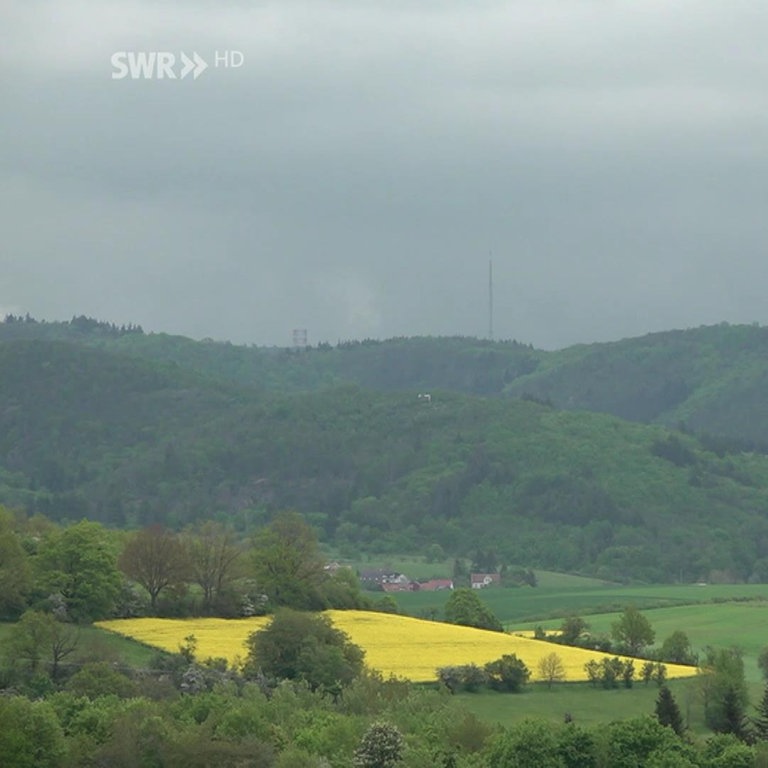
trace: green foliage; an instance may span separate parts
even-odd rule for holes
[[[476,692],[488,684],[489,680],[487,670],[474,664],[467,664],[438,668],[437,673],[437,678],[452,694],[461,691],[472,693]]]
[[[248,656],[245,672],[252,677],[260,673],[276,680],[288,679],[306,682],[312,690],[327,691],[336,694],[361,674],[363,667],[363,651],[349,640],[348,635],[333,627],[327,616],[300,612],[289,609],[280,609],[265,628],[251,634],[248,640]]]
[[[24,698],[16,696],[1,696],[0,702],[0,759],[3,764],[15,768],[59,768],[66,752],[64,735],[55,713],[48,703],[42,702],[31,702]]]
[[[514,654],[506,654],[497,660],[487,663],[484,667],[490,686],[496,690],[506,692],[518,692],[523,688],[530,678],[530,671],[523,661]]]
[[[590,683],[593,687],[602,687],[606,689],[618,688],[621,682],[626,689],[632,687],[635,670],[632,660],[624,660],[618,657],[605,657],[600,660],[592,659],[585,663],[584,668]],[[651,665],[651,669],[655,669],[657,665]]]
[[[639,718],[611,723],[601,733],[601,748],[606,760],[605,764],[615,768],[634,768],[645,765],[658,764],[662,758],[674,755],[687,759],[691,751],[677,736],[674,731],[650,717]]]
[[[660,428],[626,424],[598,414],[558,412],[531,399],[474,398],[444,391],[530,393],[559,402],[561,391],[578,404],[635,418],[685,419],[714,431],[757,431],[755,409],[731,402],[723,387],[706,385],[739,359],[749,392],[744,402],[757,403],[763,329],[713,328],[547,354],[516,344],[495,344],[468,339],[405,339],[310,350],[302,355],[125,331],[86,318],[75,323],[0,323],[0,399],[13,405],[0,414],[0,497],[57,520],[93,519],[138,529],[157,522],[175,530],[202,519],[226,520],[248,533],[283,508],[310,515],[324,541],[346,548],[419,552],[435,545],[456,558],[496,549],[497,562],[588,573],[615,580],[759,579],[768,572],[759,544],[767,525],[757,512],[768,502],[768,460],[742,454],[748,443],[725,445]],[[437,383],[444,389],[427,404],[411,394]],[[653,446],[672,446],[685,461],[672,461],[652,453]],[[683,359],[691,369],[684,375],[665,371]],[[612,377],[596,376],[602,365],[611,365]],[[680,414],[666,410],[681,394]],[[377,395],[342,383],[377,388]],[[699,394],[688,403],[688,387]],[[723,339],[738,340],[733,349]]]
[[[15,619],[22,613],[25,607],[27,598],[32,588],[32,579],[28,556],[24,549],[18,536],[13,529],[13,517],[8,510],[0,505],[0,583],[3,587],[0,591],[0,619]]]
[[[562,768],[566,765],[564,754],[574,751],[574,740],[570,740],[570,749],[568,749],[568,740],[560,741],[558,732],[549,725],[540,721],[527,720],[501,732],[494,738],[486,752],[488,768],[529,768],[533,766],[540,768]],[[590,760],[595,761],[591,750],[585,743],[578,751],[578,759],[585,761],[577,764],[590,768]]]
[[[560,627],[559,634],[560,638],[564,644],[571,645],[575,645],[580,638],[589,628],[587,622],[580,616],[573,615],[565,617]]]
[[[373,605],[371,606],[373,610],[378,612],[395,614],[399,613],[399,607],[397,601],[390,595],[384,595],[384,596],[374,601]]]
[[[660,724],[671,728],[679,737],[685,732],[685,724],[676,701],[672,693],[666,685],[661,685],[655,707],[655,715]]]
[[[383,612],[397,613],[397,603],[388,594],[374,603],[362,593],[361,587],[358,577],[352,569],[347,567],[342,567],[332,574],[322,579],[320,583],[319,592],[322,600],[329,608],[347,610],[357,609],[361,610],[373,608]]]
[[[703,665],[705,673],[701,680],[702,697],[704,702],[706,724],[714,731],[742,736],[745,728],[748,693],[745,680],[743,657],[741,651],[736,648],[710,648],[706,648],[706,657]]]
[[[58,676],[59,666],[62,660],[71,654],[77,646],[78,634],[75,628],[55,619],[51,614],[28,609],[22,616],[19,622],[13,626],[8,642],[8,648],[12,665],[23,666],[25,672],[33,676],[39,672],[51,675],[55,680]]]
[[[762,698],[756,708],[756,714],[751,720],[752,728],[757,739],[761,741],[768,741],[768,683],[764,689]]]
[[[128,698],[135,697],[138,693],[138,687],[132,679],[115,668],[107,662],[91,662],[84,665],[66,681],[65,689],[74,695],[80,697],[85,697],[92,700],[102,696],[115,695],[120,698]]]
[[[299,514],[286,512],[278,515],[270,524],[255,535],[253,545],[253,570],[256,578],[274,605],[303,609],[317,609],[325,606],[320,588],[325,576],[323,569],[324,562],[319,550],[316,533]]]
[[[758,655],[757,662],[759,668],[761,672],[764,679],[768,680],[768,646],[761,649]]]
[[[446,622],[450,623],[496,631],[503,631],[503,627],[499,621],[482,601],[475,590],[467,588],[454,589],[445,605],[444,613]]]
[[[655,638],[655,634],[647,618],[634,606],[627,606],[619,620],[612,625],[611,633],[614,640],[631,655],[636,656],[641,652],[643,648],[653,644]]]
[[[497,393],[540,356],[526,347],[456,339],[416,339],[311,351],[304,355],[195,342],[166,336],[101,330],[101,325],[13,323],[0,327],[0,397],[19,406],[5,411],[0,422],[0,492],[56,519],[96,518],[112,524],[140,527],[157,521],[175,529],[207,516],[231,520],[243,531],[288,506],[314,516],[324,538],[340,545],[423,551],[432,544],[455,556],[496,547],[500,561],[601,574],[607,578],[657,580],[674,575],[695,581],[717,572],[744,579],[760,574],[759,536],[746,536],[741,531],[761,524],[754,510],[764,508],[767,467],[764,460],[711,449],[688,436],[673,436],[665,430],[627,425],[597,415],[559,413],[531,401],[476,400],[446,393],[426,404],[406,395],[369,394],[349,387],[288,397],[285,391],[318,389],[350,380],[380,388],[422,386],[433,374],[442,386],[487,393],[486,378],[456,367],[458,360],[492,371]],[[655,457],[649,448],[674,438],[694,458],[684,466]],[[667,357],[666,341],[644,339],[629,343],[651,346],[660,365]],[[745,335],[757,345],[756,331],[708,329],[716,337]],[[664,379],[655,370],[636,398]],[[384,359],[406,361],[394,372],[382,363]],[[570,367],[586,353],[564,355]],[[717,522],[725,518],[734,522],[725,532]],[[273,392],[253,391],[254,380]],[[553,373],[548,363],[539,373]],[[702,546],[685,546],[693,538]]]
[[[684,631],[676,630],[668,637],[663,642],[660,649],[659,654],[660,659],[669,663],[689,665],[696,665],[698,662],[698,657],[693,651],[688,636]]]
[[[452,693],[463,691],[473,693],[485,687],[501,692],[520,692],[530,678],[530,671],[522,660],[514,654],[507,654],[481,667],[472,664],[442,667],[437,670],[437,679]]]
[[[101,524],[84,520],[59,532],[55,532],[41,544],[38,565],[39,578],[45,589],[61,597],[66,615],[74,621],[89,621],[109,617],[121,588],[121,583],[116,562],[116,554]]]
[[[753,768],[755,764],[755,753],[754,749],[739,741],[734,734],[720,734],[708,739],[705,745],[704,756],[707,768]]]

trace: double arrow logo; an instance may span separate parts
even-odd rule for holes
[[[205,61],[197,52],[193,52],[191,60],[184,52],[180,52],[180,58],[183,65],[180,74],[180,79],[184,79],[190,72],[193,72],[193,79],[196,80],[202,72],[203,72],[208,68],[208,64]]]

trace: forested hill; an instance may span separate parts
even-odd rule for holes
[[[280,509],[297,509],[319,528],[324,539],[348,551],[421,551],[437,543],[449,554],[468,554],[480,548],[495,548],[506,563],[594,573],[609,578],[768,578],[768,458],[754,454],[722,454],[709,451],[694,437],[598,414],[565,412],[527,399],[473,396],[432,389],[429,401],[415,392],[376,393],[349,385],[300,394],[234,386],[171,363],[139,359],[110,350],[57,341],[19,340],[0,343],[0,501],[62,519],[94,518],[113,525],[134,527],[160,521],[177,528],[199,518],[223,518],[245,532]],[[142,336],[134,330],[117,338]]]
[[[536,370],[510,383],[505,389],[507,394],[517,395],[525,393],[550,400],[559,407],[607,412],[629,420],[661,423],[673,426],[683,425],[689,430],[727,436],[749,448],[753,442],[763,450],[768,444],[768,327],[722,324],[681,331],[658,333],[612,343],[583,345],[543,356]]]
[[[159,333],[145,334],[139,326],[120,327],[78,316],[71,321],[50,323],[14,318],[0,324],[0,342],[20,340],[53,340],[100,348],[151,360],[173,362],[209,377],[240,385],[284,392],[310,391],[346,384],[354,384],[380,391],[406,391],[435,388],[480,395],[501,394],[505,386],[518,376],[534,371],[544,354],[517,342],[494,342],[462,337],[423,337],[396,339],[381,342],[373,340],[342,342],[335,346],[324,344],[302,350],[235,345],[211,340],[196,341],[183,337]]]
[[[723,325],[653,334],[617,342],[575,346],[557,352],[545,352],[517,342],[493,342],[463,337],[414,338],[323,344],[303,350],[238,346],[223,342],[200,341],[164,334],[144,334],[139,326],[119,327],[81,317],[62,323],[45,323],[16,317],[0,324],[0,343],[20,339],[61,340],[155,361],[172,362],[214,380],[230,382],[238,386],[285,393],[314,391],[349,383],[377,391],[427,391],[438,389],[478,395],[526,396],[548,401],[560,409],[598,411],[645,423],[658,423],[730,439],[730,447],[768,450],[768,327]]]

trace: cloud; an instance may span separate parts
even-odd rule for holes
[[[766,280],[763,198],[768,159],[768,63],[762,38],[768,10],[754,4],[729,5],[707,0],[627,4],[603,0],[484,2],[377,0],[345,6],[328,2],[147,2],[16,0],[0,18],[0,75],[6,106],[0,152],[0,197],[5,245],[0,254],[4,302],[47,318],[83,313],[155,329],[248,342],[289,344],[292,327],[307,327],[313,339],[446,333],[485,334],[487,327],[487,259],[493,250],[496,278],[496,334],[551,347],[706,322],[767,320],[756,287]],[[110,55],[122,51],[198,51],[211,65],[197,81],[111,80]],[[214,66],[216,52],[242,50],[245,64],[237,70]]]

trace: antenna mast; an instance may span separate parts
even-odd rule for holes
[[[493,324],[493,267],[492,260],[489,258],[489,272],[488,295],[489,317],[489,327],[488,338],[492,341],[494,337]]]

